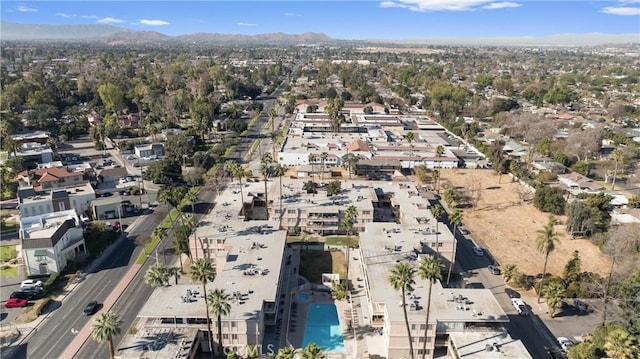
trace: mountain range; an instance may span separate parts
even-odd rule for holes
[[[268,33],[255,35],[209,33],[197,33],[185,35],[171,36],[152,31],[138,31],[110,25],[96,24],[71,25],[29,24],[0,21],[0,41],[100,41],[106,44],[181,43],[240,45],[260,44],[267,45],[333,44],[346,43],[392,44],[405,46],[422,45],[464,45],[478,46],[482,45],[497,46],[594,46],[608,44],[640,44],[639,34],[607,34],[599,33],[577,34],[563,34],[540,37],[505,37],[483,38],[424,38],[395,40],[381,39],[340,40],[332,38],[322,33],[307,32],[302,34]]]

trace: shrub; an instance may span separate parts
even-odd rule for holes
[[[43,286],[45,291],[51,289],[51,288],[55,282],[58,277],[58,273],[54,273],[49,276],[49,277],[45,282]]]
[[[533,281],[532,281],[531,277],[523,273],[517,273],[514,277],[513,282],[515,285],[522,289],[527,290],[531,289],[533,285]]]
[[[560,188],[547,186],[548,185],[537,185],[536,188],[536,192],[534,198],[534,206],[541,211],[559,215],[563,214],[564,212],[566,202],[563,196],[562,190]]]

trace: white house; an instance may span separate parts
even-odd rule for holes
[[[37,216],[20,218],[20,237],[25,265],[29,276],[44,275],[59,273],[72,261],[86,255],[86,248],[82,229],[79,219],[74,209],[60,212],[49,213]]]
[[[134,151],[135,155],[139,158],[143,158],[156,157],[156,158],[164,156],[164,147],[162,143],[154,143],[150,144],[134,145]]]

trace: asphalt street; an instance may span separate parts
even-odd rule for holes
[[[138,235],[148,235],[159,223],[166,213],[166,208],[157,208],[154,213],[145,215],[132,229],[126,238],[122,238],[113,245],[87,272],[85,279],[65,296],[63,303],[56,303],[51,307],[54,308],[37,328],[30,332],[22,332],[26,337],[20,345],[9,348],[3,352],[2,358],[57,358],[73,340],[75,335],[92,317],[86,316],[82,313],[85,306],[89,301],[95,300],[101,303],[108,297],[112,290],[129,269],[130,265],[134,263],[143,247],[135,245],[134,240]]]

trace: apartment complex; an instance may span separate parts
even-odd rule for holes
[[[37,191],[32,186],[19,188],[17,195],[18,199],[20,215],[22,217],[28,217],[69,210],[72,209],[78,214],[86,213],[90,208],[90,204],[96,198],[94,188],[88,182],[81,184],[64,188],[59,188],[46,191],[46,190]]]
[[[69,262],[80,258],[86,254],[86,248],[81,225],[78,217],[74,209],[58,212],[50,213],[29,217],[22,217],[20,221],[20,228],[19,232],[24,260],[28,275],[46,275],[54,273],[59,273],[66,267]]]

